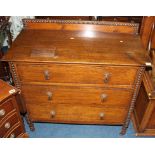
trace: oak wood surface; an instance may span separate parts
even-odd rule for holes
[[[37,20],[25,19],[23,20],[24,26],[24,28],[29,29],[34,29],[59,30],[79,31],[84,30],[90,30],[104,32],[122,33],[137,34],[138,34],[138,32],[139,24],[135,23],[131,23],[125,22],[126,23],[120,22],[114,22],[104,21],[100,22],[96,21],[87,21],[69,20]]]
[[[155,104],[154,107],[152,111],[151,110],[152,114],[148,123],[147,126],[149,129],[154,129],[155,131]],[[155,103],[155,102],[154,101],[154,103]]]
[[[50,122],[72,123],[83,124],[83,123],[88,124],[123,124],[125,115],[126,115],[127,111],[127,109],[125,108],[123,109],[119,108],[107,107],[105,108],[101,106],[90,106],[70,105],[57,104],[53,105],[39,105],[41,104],[36,105],[32,104],[28,104],[27,106],[29,113],[30,116],[33,121],[37,121]],[[52,110],[56,113],[54,117],[52,117],[50,113]],[[104,115],[103,119],[100,118],[100,113],[104,113]]]
[[[12,61],[36,62],[46,62],[69,63],[87,63],[92,64],[90,63],[101,64],[112,64],[117,65],[115,64],[126,65],[145,65],[145,62],[150,61],[145,51],[142,47],[141,42],[139,36],[136,36],[128,34],[122,34],[104,33],[92,31],[64,31],[58,30],[60,31],[50,30],[52,31],[46,30],[24,30],[19,36],[6,56],[4,56],[3,60]],[[39,50],[40,54],[32,55],[32,52]],[[47,56],[51,54],[49,53],[54,53],[53,57]],[[42,53],[45,53],[46,51],[47,55],[42,56]],[[29,39],[33,37],[33,39]]]
[[[133,115],[133,121],[135,129],[137,133],[137,136],[154,136],[155,134],[155,99],[154,88],[153,83],[151,79],[151,78],[147,72],[144,75],[143,81],[138,98],[137,99],[136,104]]]
[[[135,109],[137,109],[136,112],[137,118],[139,123],[141,123],[143,117],[146,110],[147,105],[148,107],[149,99],[145,89],[144,83],[142,83],[141,86],[138,96],[137,101],[135,102],[137,102],[135,106]]]
[[[133,91],[134,90],[126,89],[127,90],[116,88],[112,88],[98,87],[70,86],[62,86],[50,85],[52,86],[46,85],[37,85],[23,84],[22,88],[20,89],[22,90],[24,99],[27,104],[38,104],[45,105],[62,104],[81,105],[98,105],[105,106],[124,107],[128,107]],[[35,93],[40,98],[36,99],[34,96]],[[49,95],[51,95],[51,98],[49,98]]]
[[[106,86],[108,82],[108,84],[109,85],[127,85],[132,86],[137,73],[138,67],[121,66],[91,65],[87,65],[67,64],[34,64],[36,63],[31,64],[21,63],[23,64],[17,63],[16,67],[19,73],[19,78],[21,82],[34,82],[55,83],[70,83],[75,84],[73,83],[86,84],[101,84]],[[109,79],[107,83],[103,82],[107,73],[109,77]],[[48,72],[48,79],[46,79],[45,72]]]
[[[150,40],[151,42],[151,48],[155,48],[155,34],[151,35],[152,27],[154,23],[155,25],[155,16],[144,16],[142,22],[141,29],[140,33],[142,42],[144,48],[147,49],[149,45]]]

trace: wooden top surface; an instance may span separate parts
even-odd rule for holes
[[[24,29],[14,42],[12,47],[3,59],[3,60],[8,61],[13,61],[36,62],[46,62],[69,63],[82,63],[101,64],[124,65],[134,65],[138,66],[141,65],[145,65],[146,62],[150,62],[146,51],[142,48],[141,41],[139,36],[134,34],[108,33],[96,31],[92,31],[88,29],[82,30],[63,30],[33,29]]]
[[[19,90],[12,86],[1,80],[0,81],[0,102],[1,102],[10,96],[17,93]]]

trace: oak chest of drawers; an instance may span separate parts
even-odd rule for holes
[[[22,92],[23,104],[25,104],[27,109],[27,117],[31,130],[35,129],[32,122],[48,122],[65,123],[88,124],[98,124],[123,125],[121,134],[125,134],[127,128],[130,120],[130,116],[133,110],[136,99],[143,74],[146,67],[146,61],[149,65],[149,58],[141,46],[140,39],[136,34],[137,30],[137,25],[135,24],[128,25],[124,23],[98,22],[82,21],[38,20],[24,20],[24,29],[18,37],[10,50],[3,60],[9,62],[16,87],[20,88]],[[119,33],[121,29],[124,33]]]
[[[1,80],[0,81],[0,138],[14,138],[19,137],[17,138],[24,137],[28,137],[28,136],[25,132],[25,130],[23,124],[16,101],[16,96],[20,91],[13,87],[7,84]]]

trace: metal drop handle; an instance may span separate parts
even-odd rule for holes
[[[53,109],[50,113],[52,118],[55,117],[56,113]]]
[[[47,94],[49,102],[51,99],[52,101],[52,92],[48,91]]]
[[[10,136],[10,138],[15,138],[15,134],[13,132]]]
[[[110,79],[110,73],[105,73],[104,76],[104,83],[108,83]]]
[[[49,71],[47,70],[45,70],[44,73],[45,80],[49,80],[50,79],[49,76]]]
[[[10,124],[8,121],[4,126],[6,129],[9,129],[11,125]]]
[[[102,111],[101,113],[99,113],[100,120],[101,119],[103,119],[105,115]]]
[[[101,94],[101,100],[104,101],[107,99],[108,95],[106,94]]]
[[[0,111],[0,116],[4,116],[5,115],[5,111],[6,110],[2,109]]]

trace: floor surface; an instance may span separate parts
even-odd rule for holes
[[[132,125],[131,123],[127,131],[127,133],[123,136],[119,135],[120,129],[121,131],[121,126],[114,126],[96,125],[79,125],[65,124],[61,124],[43,123],[34,123],[35,127],[35,131],[31,132],[26,122],[25,124],[26,126],[26,130],[30,137],[31,138],[136,138],[134,130]]]

